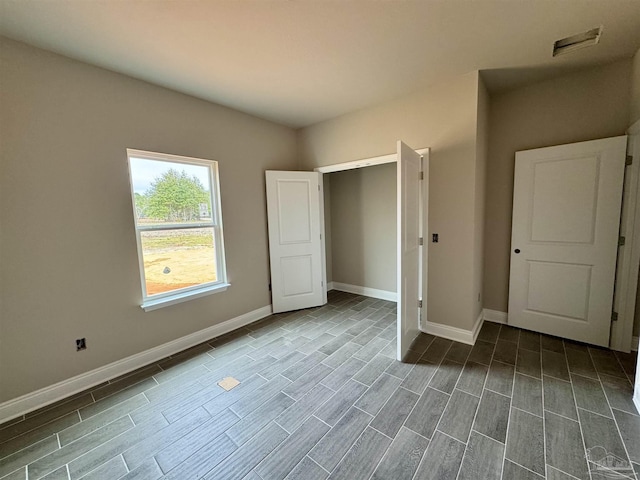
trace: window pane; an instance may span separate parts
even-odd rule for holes
[[[210,168],[206,166],[131,157],[130,161],[135,202],[135,209],[138,225],[153,224],[163,224],[212,222],[211,189]]]
[[[174,230],[157,230],[140,232],[145,273],[147,296],[150,296],[179,289],[217,281],[217,277],[214,232],[212,227]]]

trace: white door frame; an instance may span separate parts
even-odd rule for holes
[[[324,177],[322,173],[319,176],[319,202],[320,218],[321,252],[321,259],[322,291],[323,304],[328,303],[327,294],[328,289],[327,280],[326,255],[326,240],[325,221],[324,198]]]
[[[628,136],[627,155],[632,155],[633,159],[632,164],[626,167],[625,176],[625,187],[622,206],[621,231],[625,238],[625,245],[619,248],[619,253],[615,288],[614,311],[618,313],[618,320],[612,323],[610,348],[620,351],[629,352],[632,346],[632,339],[639,265],[640,261],[640,209],[637,202],[640,198],[640,120],[637,120],[627,131]]]
[[[320,183],[321,187],[322,200],[324,197],[324,179],[323,174],[350,170],[397,162],[397,153],[393,153],[385,155],[352,161],[333,164],[314,168],[314,171],[321,173]],[[423,162],[424,180],[422,183],[422,203],[423,215],[421,216],[423,232],[428,232],[428,197],[429,165],[429,156],[430,148],[423,148],[414,150],[423,157]],[[427,253],[428,243],[425,239],[422,251],[422,292],[423,305],[420,324],[421,330],[424,321],[426,321],[427,303],[427,279],[428,257]],[[328,288],[326,274],[326,252],[324,214],[324,202],[321,200],[321,220],[323,267],[323,293],[326,298]]]
[[[328,165],[314,168],[314,171],[322,173],[331,173],[374,166],[389,163],[393,163],[397,162],[397,153],[390,154],[374,157],[366,158],[358,160]],[[422,148],[414,150],[419,154],[423,156],[427,155],[431,148]]]

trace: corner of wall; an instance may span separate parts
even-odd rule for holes
[[[632,126],[636,121],[640,120],[640,47],[636,52],[632,60],[631,87],[630,123]]]
[[[472,311],[474,317],[482,313],[484,298],[483,286],[484,268],[484,247],[485,213],[486,168],[487,162],[489,116],[489,94],[481,74],[478,71],[477,89],[476,134],[475,190],[474,217],[474,303]]]
[[[297,168],[296,135],[294,129],[21,43],[0,36],[2,103],[0,122],[2,132],[0,190],[1,251],[0,287],[0,402],[5,402],[208,328],[269,304],[268,238],[264,190],[264,171]],[[225,226],[226,261],[233,287],[224,292],[146,314],[139,306],[141,292],[125,148],[136,148],[218,160],[221,172],[221,192]],[[86,335],[92,347],[79,358],[72,345],[77,335]],[[52,232],[46,254],[34,255],[42,231]],[[41,202],[40,198],[55,198],[56,202]],[[38,222],[23,222],[28,218],[38,218]]]
[[[305,168],[304,143],[303,144],[304,131],[306,130],[302,127],[294,130],[295,138],[296,160],[297,166],[295,167],[299,170],[304,170]]]

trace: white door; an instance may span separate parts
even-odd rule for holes
[[[267,204],[273,309],[275,313],[312,307],[326,304],[326,291],[323,284],[321,225],[321,205],[320,174],[315,172],[266,171]]]
[[[397,148],[397,268],[397,359],[401,361],[406,357],[409,347],[419,333],[420,310],[419,306],[421,281],[421,255],[419,241],[421,234],[420,210],[421,200],[421,156],[401,141],[398,141]]]
[[[508,323],[518,327],[607,347],[609,341],[626,149],[626,136],[517,152],[515,166]]]

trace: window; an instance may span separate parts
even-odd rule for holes
[[[131,186],[143,298],[142,308],[146,311],[223,290],[229,286],[226,277],[217,162],[206,160],[127,149]]]

